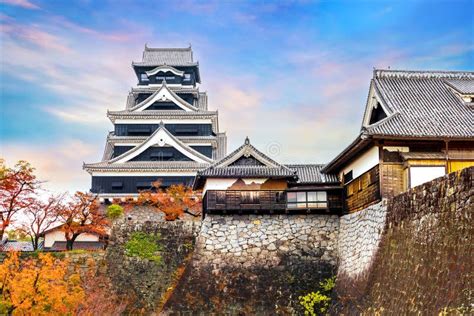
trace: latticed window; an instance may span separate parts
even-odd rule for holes
[[[288,208],[296,209],[303,208],[327,208],[327,193],[324,191],[311,191],[307,192],[287,192],[287,202]]]

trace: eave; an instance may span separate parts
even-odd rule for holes
[[[348,146],[330,162],[321,169],[321,172],[326,173],[337,173],[340,167],[350,159],[368,146],[372,141],[371,137],[362,133],[357,136],[357,138]]]

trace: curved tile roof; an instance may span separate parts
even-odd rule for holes
[[[380,94],[389,109],[393,114],[379,122],[362,128],[362,132],[372,135],[418,137],[474,138],[474,108],[465,103],[450,87],[454,79],[458,82],[462,80],[465,89],[474,84],[474,72],[430,72],[408,71],[375,70],[373,81],[374,86]]]
[[[184,66],[197,65],[193,60],[193,55],[191,47],[183,48],[152,48],[145,45],[145,49],[143,53],[142,60],[141,62],[134,62],[133,65],[142,66],[155,66],[161,65],[180,66]]]
[[[297,184],[323,183],[339,183],[337,175],[333,174],[325,174],[321,172],[321,171],[324,166],[323,164],[287,164],[286,166],[291,169],[296,171],[298,178]]]

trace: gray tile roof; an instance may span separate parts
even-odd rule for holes
[[[474,81],[474,72],[431,72],[409,71],[375,70],[372,84],[381,97],[384,104],[389,110],[391,114],[385,119],[362,128],[362,133],[369,135],[422,137],[474,138],[474,109],[466,103],[450,89],[447,80],[462,80],[472,85]]]
[[[137,95],[140,93],[152,93],[161,88],[161,85],[155,85],[153,86],[142,86],[132,87],[131,89],[131,93],[135,95]],[[176,93],[185,94],[193,94],[197,95],[200,91],[199,92],[199,88],[190,87],[176,86],[171,85],[168,87]]]
[[[134,62],[133,65],[148,66],[156,66],[163,65],[178,66],[182,66],[197,65],[193,60],[193,53],[191,47],[185,48],[152,48],[145,45],[145,49],[143,53],[142,60],[141,62]]]
[[[89,172],[96,171],[118,171],[131,172],[135,171],[152,172],[181,171],[189,171],[193,172],[198,170],[202,170],[210,165],[206,163],[199,163],[192,161],[131,161],[123,163],[110,163],[104,160],[104,162],[84,164],[83,168]]]
[[[374,70],[371,86],[389,112],[387,117],[373,124],[361,127],[361,131],[355,140],[322,169],[323,173],[335,171],[360,151],[370,145],[371,139],[375,137],[382,138],[386,137],[403,138],[436,139],[448,138],[455,139],[474,139],[474,108],[468,103],[464,102],[461,98],[453,89],[452,84],[457,84],[460,90],[459,80],[463,82],[462,89],[466,89],[474,83],[474,72],[426,71],[380,70]],[[366,105],[366,115],[369,107],[370,99]]]
[[[73,244],[73,249],[75,250],[79,250],[79,249],[83,250],[96,251],[105,249],[105,242],[99,241],[75,241]],[[65,251],[66,249],[66,241],[55,241],[51,247],[52,248],[50,248],[46,250],[53,251]]]
[[[0,251],[32,251],[34,250],[31,242],[27,241],[15,241],[9,240],[4,243],[0,245]]]
[[[122,111],[108,111],[107,115],[113,123],[116,119],[141,119],[145,118],[150,119],[201,119],[208,119],[217,120],[218,111],[196,111],[168,110],[150,110],[135,112],[126,110]]]
[[[286,166],[291,169],[296,171],[298,177],[298,181],[296,183],[300,184],[321,183],[339,183],[337,175],[333,174],[325,174],[320,171],[325,166],[321,164],[287,164]]]
[[[228,155],[197,174],[199,178],[206,177],[273,177],[296,178],[296,172],[283,165],[280,164],[269,157],[251,145],[247,137],[244,144]],[[243,157],[251,157],[262,164],[260,165],[232,165],[232,163]]]
[[[462,94],[474,94],[474,80],[466,79],[449,79],[451,80],[446,80],[447,83],[457,91]]]

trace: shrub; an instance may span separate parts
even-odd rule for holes
[[[107,207],[107,211],[106,214],[109,219],[116,219],[122,216],[124,212],[123,207],[117,204],[112,204]]]
[[[127,256],[132,257],[136,257],[152,261],[156,263],[161,263],[161,257],[159,253],[162,249],[161,245],[159,243],[162,237],[158,234],[149,234],[142,232],[134,232],[126,243],[125,246],[125,252]]]
[[[331,292],[335,285],[335,278],[334,277],[323,280],[325,281],[319,283],[321,289],[315,292],[311,292],[306,295],[299,297],[300,303],[304,309],[304,314],[313,316],[318,315],[323,315],[327,314],[327,311],[331,301]]]

